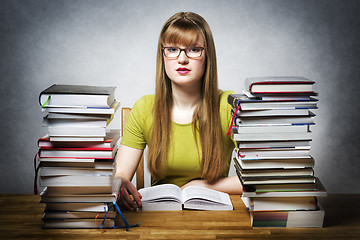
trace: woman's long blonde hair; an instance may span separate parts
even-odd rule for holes
[[[168,154],[168,150],[171,139],[170,135],[171,129],[171,112],[173,105],[173,100],[171,82],[165,72],[162,48],[165,43],[170,44],[180,44],[186,46],[190,46],[196,43],[200,35],[204,40],[206,59],[206,65],[204,74],[202,78],[202,100],[193,115],[194,134],[198,130],[201,144],[201,163],[202,178],[212,182],[223,176],[226,169],[223,154],[222,137],[219,108],[219,94],[217,76],[217,68],[215,48],[214,42],[210,28],[206,21],[200,16],[191,12],[181,12],[172,16],[164,25],[160,34],[158,45],[157,56],[155,100],[153,111],[153,128],[149,144],[148,161],[148,168],[154,179],[159,180],[165,177],[166,162]]]

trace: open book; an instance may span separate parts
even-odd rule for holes
[[[189,186],[182,190],[178,186],[171,184],[163,184],[155,186],[141,189],[140,188],[139,192],[142,196],[142,210],[147,211],[166,211],[187,209],[206,210],[233,210],[233,206],[230,199],[229,194],[202,187],[194,186]]]

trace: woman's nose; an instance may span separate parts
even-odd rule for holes
[[[183,64],[187,64],[189,61],[189,59],[186,55],[185,51],[181,51],[179,56],[178,59],[178,63]]]

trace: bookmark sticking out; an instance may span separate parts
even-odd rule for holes
[[[38,174],[40,167],[40,163],[37,165],[36,163],[37,157],[39,154],[39,152],[35,154],[34,159],[34,193],[33,191],[34,195],[37,195],[38,193],[37,182],[38,178]]]
[[[134,227],[138,227],[140,226],[140,222],[136,223],[138,224],[133,225],[129,225],[129,224],[126,220],[124,216],[116,202],[114,201],[113,203],[116,209],[120,215],[125,225],[125,227],[119,226],[115,226],[112,228],[125,228],[127,232],[128,230],[129,232],[129,229]]]
[[[105,213],[104,218],[101,224],[100,225],[97,223],[97,219],[100,214],[100,212],[95,218],[95,222],[99,228],[105,232],[106,232],[106,229],[103,228],[104,223],[105,223],[108,211],[107,211],[106,207],[104,207],[104,211]]]
[[[238,103],[238,106],[235,111],[232,117],[231,123],[228,131],[226,135],[229,136],[231,135],[232,126],[233,126],[234,119],[237,113],[240,109],[241,107],[240,103]]]
[[[43,105],[41,105],[42,108],[46,108],[45,107],[48,103],[51,97],[51,95],[49,95],[47,99]]]

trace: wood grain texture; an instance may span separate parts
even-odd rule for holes
[[[324,228],[251,228],[249,215],[239,196],[235,195],[231,196],[235,211],[195,211],[189,210],[170,212],[124,212],[129,224],[140,222],[140,227],[134,228],[127,232],[123,229],[109,229],[105,232],[99,229],[42,229],[42,223],[41,219],[45,205],[40,203],[40,195],[0,194],[1,209],[0,226],[1,235],[0,239],[112,239],[229,239],[289,239],[293,240],[302,239],[359,239],[360,233],[360,209],[358,203],[360,199],[360,195],[330,195],[326,198],[319,199],[326,212]]]

